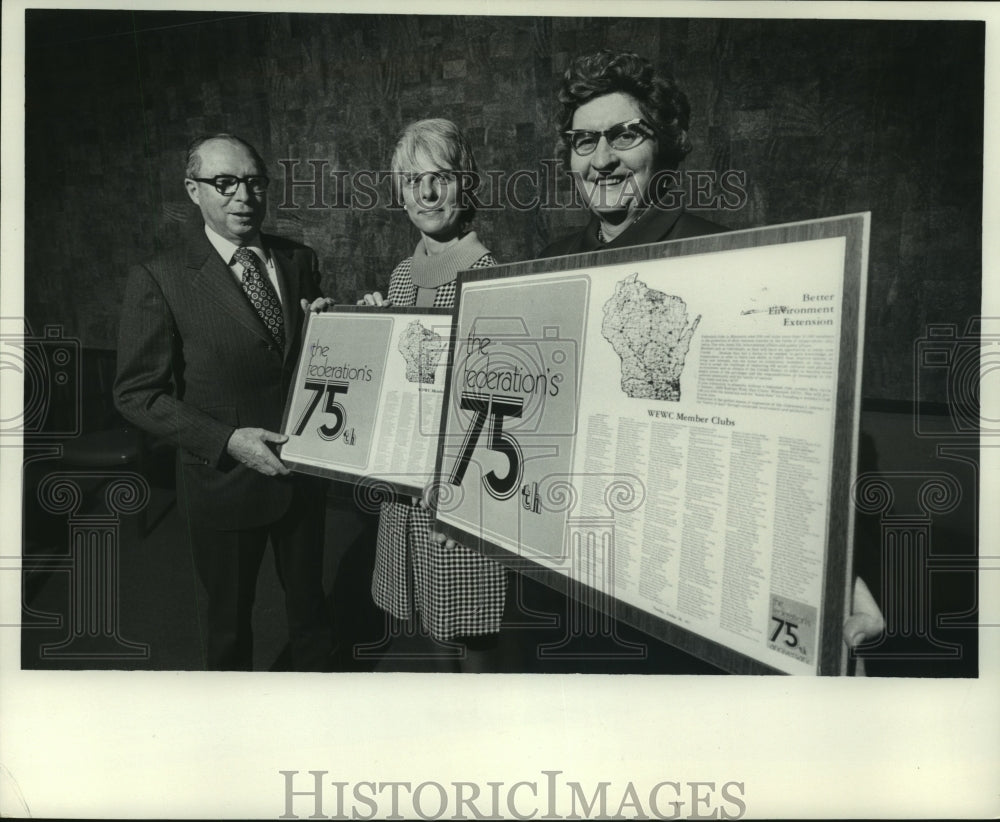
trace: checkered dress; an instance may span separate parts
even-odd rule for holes
[[[424,509],[409,503],[389,502],[381,505],[372,588],[373,599],[379,607],[404,620],[418,613],[425,629],[438,640],[499,632],[508,574],[502,566],[461,545],[448,549],[432,541],[430,536],[433,517]],[[411,257],[398,264],[391,276],[387,298],[396,306],[409,306],[415,303],[417,288],[410,277]],[[433,306],[448,308],[454,305],[455,281],[438,286]],[[497,265],[491,253],[487,253],[470,267],[474,269]]]

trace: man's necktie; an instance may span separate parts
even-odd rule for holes
[[[247,297],[267,327],[280,349],[284,349],[284,336],[282,308],[279,299],[267,277],[262,274],[257,255],[247,247],[239,247],[232,258],[243,266],[242,286]]]

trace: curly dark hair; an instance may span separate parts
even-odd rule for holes
[[[657,72],[649,60],[634,53],[605,49],[598,52],[575,58],[565,72],[558,98],[561,107],[558,122],[560,139],[557,151],[563,161],[568,162],[569,147],[562,135],[564,131],[571,129],[574,113],[578,108],[592,99],[616,92],[628,94],[635,99],[644,118],[652,125],[657,137],[658,149],[658,168],[675,168],[692,149],[687,133],[690,115],[690,105],[687,97],[672,78]]]

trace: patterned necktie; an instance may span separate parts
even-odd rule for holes
[[[279,299],[267,277],[262,274],[258,256],[247,247],[239,247],[232,258],[243,266],[242,286],[247,297],[266,326],[280,349],[284,349],[284,336],[282,308]]]

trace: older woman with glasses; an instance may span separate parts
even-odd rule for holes
[[[377,605],[404,623],[416,614],[433,639],[459,641],[465,646],[460,670],[477,671],[490,667],[504,606],[507,578],[504,567],[459,544],[441,545],[431,539],[432,515],[415,500],[410,503],[388,502],[381,505],[372,593]],[[411,124],[403,131],[392,157],[393,180],[411,222],[421,234],[413,253],[393,269],[385,301],[378,292],[366,295],[358,304],[452,308],[458,271],[495,266],[497,261],[470,228],[474,212],[471,188],[476,178],[475,160],[468,141],[453,122],[443,119],[426,119]]]
[[[657,72],[648,60],[634,53],[604,50],[576,58],[565,72],[559,96],[562,159],[567,164],[579,192],[592,214],[588,224],[581,230],[550,244],[538,255],[543,258],[706,235],[727,230],[721,226],[684,211],[673,199],[679,176],[674,171],[692,148],[688,135],[690,104],[673,79]],[[884,627],[884,618],[862,578],[855,578],[852,609],[843,626],[844,641],[851,647],[879,635]]]
[[[690,111],[689,101],[673,80],[656,72],[648,60],[632,53],[606,50],[576,58],[565,72],[559,97],[562,158],[592,216],[586,228],[547,246],[539,256],[548,257],[717,233],[726,229],[667,204],[670,185],[677,183],[673,173],[692,148],[687,133]]]

